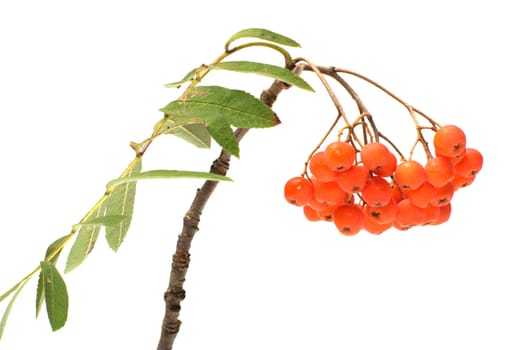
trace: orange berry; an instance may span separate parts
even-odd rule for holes
[[[364,187],[367,181],[370,176],[369,170],[361,165],[355,165],[350,168],[344,171],[338,173],[336,181],[342,189],[346,192],[351,193],[355,193],[361,191]]]
[[[454,167],[451,162],[447,157],[437,156],[437,157],[429,159],[424,168],[426,176],[427,181],[431,184],[436,187],[442,187],[453,179],[455,175],[454,171]]]
[[[363,220],[364,222],[363,214],[361,209],[358,205],[352,204],[350,205],[345,205],[341,206],[335,210],[334,214],[333,221],[335,225],[340,232],[345,235],[354,235],[358,233],[363,227]]]
[[[474,176],[481,170],[483,163],[483,158],[480,152],[475,149],[471,148],[467,148],[465,155],[461,161],[455,165],[455,171],[456,175],[459,175],[465,177],[469,177]]]
[[[384,206],[372,206],[366,205],[364,208],[364,215],[374,221],[380,224],[385,224],[390,223],[394,221],[397,214],[397,203],[393,198]]]
[[[437,191],[436,187],[435,187],[426,181],[418,188],[413,190],[409,190],[405,191],[407,197],[413,205],[423,208],[427,207],[431,202],[431,201],[435,199]]]
[[[425,216],[422,225],[430,225],[435,223],[438,219],[441,211],[440,207],[430,205],[424,208],[425,212]]]
[[[449,204],[439,207],[440,211],[439,215],[437,219],[432,225],[438,225],[443,223],[449,220],[451,214],[452,206],[451,208],[451,203],[447,203]]]
[[[454,190],[456,191],[461,188],[468,186],[475,180],[476,176],[465,177],[458,175],[456,175],[452,181],[451,181],[454,186]]]
[[[292,178],[287,181],[284,187],[284,196],[289,203],[298,206],[303,206],[311,200],[313,196],[313,184],[307,179],[303,177],[298,176]]]
[[[313,184],[313,194],[317,201],[327,204],[331,205],[336,204],[343,204],[346,198],[346,194],[335,181],[327,182],[322,182],[314,179]]]
[[[384,177],[388,177],[392,176],[397,166],[397,159],[394,154],[390,152],[387,160],[385,164],[385,165],[380,168],[373,171],[373,173],[379,176]]]
[[[331,222],[333,221],[335,210],[342,205],[339,204],[337,205],[331,205],[321,210],[317,211],[317,213],[320,219],[324,221]]]
[[[378,235],[384,232],[393,226],[393,221],[383,224],[381,224],[375,221],[372,217],[367,215],[364,211],[364,208],[363,211],[364,216],[363,221],[363,229],[368,232],[372,234]]]
[[[309,162],[309,169],[312,175],[319,181],[326,182],[335,180],[336,176],[337,176],[337,172],[331,170],[327,163],[325,157],[324,152],[316,152],[312,157]]]
[[[412,227],[408,226],[401,226],[396,220],[392,223],[392,227],[393,227],[398,230],[401,231],[406,231]]]
[[[379,142],[372,142],[367,144],[361,149],[360,153],[360,157],[363,164],[366,168],[372,171],[378,171],[390,163],[390,157],[391,151],[383,144]]]
[[[388,204],[392,197],[392,188],[390,184],[383,178],[378,176],[374,176],[369,178],[361,192],[362,199],[370,206],[383,206]]]
[[[395,180],[399,186],[403,189],[408,190],[416,189],[420,187],[424,182],[426,180],[426,176],[424,168],[419,162],[412,160],[408,160],[399,164],[395,170],[394,175]]]
[[[397,204],[398,209],[396,214],[395,222],[402,227],[410,227],[422,224],[425,218],[425,208],[420,208],[412,204],[409,199],[404,199]]]
[[[328,207],[328,204],[320,202],[313,196],[311,200],[305,205],[308,205],[314,209],[318,211],[324,209]]]
[[[350,168],[355,162],[356,151],[352,144],[346,142],[339,141],[333,142],[328,145],[323,153],[324,153],[326,163],[331,170],[336,171],[343,171]]]
[[[446,205],[450,202],[454,195],[455,189],[454,185],[450,182],[443,186],[436,189],[436,193],[435,197],[431,202],[430,204],[434,206],[438,206],[438,207]]]
[[[462,152],[462,153],[454,157],[447,157],[451,162],[454,166],[460,162],[463,158],[465,156],[466,150]]]
[[[433,141],[436,155],[440,155],[448,157],[454,157],[464,152],[466,145],[466,138],[465,134],[462,129],[454,125],[447,125],[438,129],[434,136],[434,140]]]
[[[321,219],[318,214],[318,213],[315,209],[308,205],[304,205],[306,206],[303,206],[303,211],[304,215],[308,220],[313,222],[320,221]]]

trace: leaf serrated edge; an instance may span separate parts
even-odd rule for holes
[[[35,316],[37,319],[40,313],[41,309],[41,308],[44,302],[44,289],[43,274],[42,269],[39,274],[37,285],[36,300],[36,312]]]

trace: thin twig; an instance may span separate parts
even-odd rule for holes
[[[319,69],[319,66],[314,65],[314,63],[307,59],[302,57],[292,60],[297,64],[302,67],[302,70],[306,69],[311,71],[315,73],[319,79],[326,89],[327,92],[335,106],[338,112],[338,118],[342,118],[346,125],[350,125],[345,112],[335,93],[325,78],[323,74]],[[306,64],[301,63],[302,61]]]
[[[183,286],[190,261],[190,247],[195,234],[199,230],[198,226],[202,212],[208,200],[218,185],[218,181],[205,181],[201,188],[197,190],[195,197],[183,220],[183,228],[178,238],[176,251],[173,256],[168,288],[164,295],[165,305],[165,313],[163,321],[161,334],[157,349],[160,350],[171,350],[175,339],[179,331],[181,324],[180,317],[181,302],[185,297],[185,292]],[[274,81],[268,89],[263,91],[260,97],[261,101],[270,107],[274,104],[278,95],[281,91],[290,87],[289,85],[279,81]],[[226,175],[229,168],[229,164],[231,156],[228,152],[222,150],[219,156],[213,163],[210,169],[211,173],[222,175]],[[235,131],[236,139],[240,141],[250,129],[240,128]],[[299,71],[292,70],[298,75]]]

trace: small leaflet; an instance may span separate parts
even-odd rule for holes
[[[135,200],[136,188],[136,181],[121,184],[113,190],[106,202],[106,216],[119,215],[125,217],[118,224],[105,227],[106,235],[106,239],[111,249],[117,251],[124,240],[131,224]],[[129,175],[132,176],[141,172],[141,159],[139,158]]]
[[[61,275],[54,264],[48,261],[43,261],[40,263],[41,267],[41,282],[43,286],[46,305],[46,309],[52,330],[55,331],[63,327],[67,321],[69,303],[66,285]]]
[[[225,50],[229,51],[230,44],[236,40],[243,38],[255,38],[287,46],[296,47],[298,48],[302,46],[297,42],[287,37],[277,33],[265,29],[259,28],[249,28],[240,31],[235,34],[229,38],[225,45]]]

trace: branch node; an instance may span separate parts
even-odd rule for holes
[[[190,253],[186,252],[178,251],[173,255],[173,262],[172,267],[179,270],[188,268],[190,263]]]
[[[184,220],[184,226],[192,229],[196,231],[200,229],[198,227],[200,220],[201,212],[197,212],[190,210],[192,211],[188,211],[184,217],[183,222]]]
[[[182,322],[179,320],[177,320],[173,322],[168,322],[166,326],[166,330],[167,330],[169,334],[176,334],[178,333]]]
[[[181,308],[180,303],[182,302],[181,301],[185,299],[186,294],[184,289],[180,287],[177,287],[173,289],[169,289],[165,292],[164,297],[166,303],[166,307],[171,311],[175,312],[179,312]]]
[[[212,173],[224,176],[226,175],[229,169],[229,164],[230,159],[226,159],[222,157],[219,157],[215,160],[214,160],[211,166],[210,171]]]

